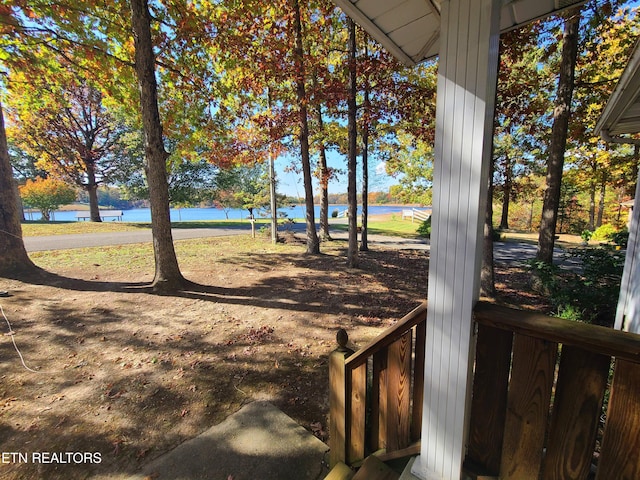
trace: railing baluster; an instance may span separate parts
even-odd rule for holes
[[[557,354],[557,343],[516,334],[513,349],[513,364],[508,399],[502,459],[500,472],[502,480],[537,480],[540,472],[546,429]]]
[[[420,440],[421,436],[424,384],[426,336],[426,322],[421,322],[415,328],[415,345],[413,367],[414,372],[413,375],[414,382],[413,386],[412,405],[411,438],[413,442]]]
[[[474,311],[478,328],[467,462],[468,474],[508,480],[582,478],[590,466],[593,437],[600,414],[599,403],[607,374],[609,359],[615,356],[617,365],[605,426],[604,440],[599,457],[598,480],[640,478],[640,382],[640,336],[595,326],[570,322],[532,312],[520,311],[481,302]],[[426,308],[424,303],[355,354],[346,348],[346,331],[338,334],[339,348],[330,355],[330,464],[357,462],[372,450],[382,459],[391,459],[418,453],[419,443],[410,443],[419,439],[425,362]],[[563,350],[551,420],[549,423],[550,401],[559,343]]]
[[[387,364],[387,350],[386,348],[373,355],[372,385],[371,394],[372,398],[371,403],[371,450],[376,451],[386,447],[386,423],[387,401],[387,392],[386,388],[387,384],[386,372]]]
[[[412,336],[410,331],[389,347],[387,370],[388,374],[387,395],[387,452],[403,449],[410,444],[410,427],[411,417],[409,412],[410,404],[411,340]]]
[[[577,347],[563,346],[553,408],[553,412],[543,469],[545,480],[562,480],[585,479],[590,471],[599,419],[611,361],[610,357],[585,351]]]
[[[414,454],[418,451],[416,445],[410,445],[412,439],[419,439],[421,409],[422,405],[424,350],[426,330],[426,302],[405,316],[376,339],[355,354],[346,348],[348,338],[342,329],[338,334],[339,348],[330,355],[329,364],[330,386],[330,465],[340,462],[352,464],[361,460],[368,451],[387,450],[379,453],[391,458],[399,454],[405,455]],[[416,325],[417,346],[413,373],[419,375],[418,379],[412,378],[412,332]],[[372,375],[370,389],[367,385],[369,362],[371,362]],[[410,410],[413,404],[415,414]],[[412,382],[414,387],[412,397]]]
[[[506,411],[509,376],[511,365],[511,357],[513,338],[513,333],[484,325],[479,325],[476,343],[476,358],[471,409],[468,459],[493,475],[498,475],[500,467]]]
[[[366,405],[366,388],[367,364],[365,363],[354,369],[347,371],[347,385],[351,385],[349,425],[349,435],[350,441],[348,447],[348,461],[350,464],[364,459],[366,434],[365,429]]]
[[[602,448],[597,473],[596,480],[605,480],[610,479],[627,480],[640,479],[640,364],[616,358],[615,373],[608,409]]]

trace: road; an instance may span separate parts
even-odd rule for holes
[[[131,230],[133,231],[78,234],[45,236],[23,237],[27,252],[107,246],[152,242],[152,236],[151,229]],[[236,227],[206,228],[178,228],[172,230],[174,240],[180,240],[209,237],[237,235],[243,233],[247,233],[251,230],[249,226],[240,226]]]
[[[107,246],[152,242],[151,229],[136,230],[120,232],[24,237],[24,243],[28,252]],[[495,242],[494,247],[494,260],[495,264],[514,265],[522,265],[528,260],[535,258],[536,246],[525,243],[513,243]],[[179,240],[245,234],[250,231],[250,226],[245,225],[234,227],[194,228],[177,228],[172,230],[174,240]],[[374,247],[378,245],[389,248],[430,250],[429,240],[400,238],[400,237],[369,234],[368,239],[370,246]],[[574,261],[565,260],[563,250],[555,248],[556,263],[566,268],[573,269],[580,266]],[[337,239],[347,239],[347,232],[334,230],[330,234]],[[295,232],[300,233],[304,232],[304,224],[298,223],[291,227]]]

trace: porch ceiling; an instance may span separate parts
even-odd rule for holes
[[[596,134],[601,133],[611,136],[617,136],[627,134],[632,134],[640,132],[640,41],[635,46],[628,63],[606,105],[596,126]]]
[[[408,65],[414,65],[437,55],[439,44],[441,0],[333,0],[342,10],[379,42],[400,61]],[[503,0],[501,15],[501,30],[505,31],[560,11],[576,4],[584,3],[584,0]]]

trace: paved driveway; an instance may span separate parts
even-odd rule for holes
[[[150,228],[130,231],[120,232],[24,237],[24,243],[28,252],[118,245],[151,242],[152,236]],[[516,265],[521,265],[528,260],[535,258],[536,252],[536,246],[528,243],[495,242],[494,247],[494,260],[495,264]],[[250,225],[241,225],[236,227],[192,228],[180,228],[172,230],[174,240],[178,240],[244,234],[250,232]],[[398,237],[369,234],[368,239],[370,246],[374,247],[378,245],[388,248],[429,250],[430,246],[427,239],[409,239]],[[556,263],[566,268],[579,268],[575,261],[567,261],[564,257],[564,251],[556,248],[555,253]],[[333,239],[347,239],[347,231],[331,231]],[[304,234],[304,224],[298,223],[290,227],[298,234]]]

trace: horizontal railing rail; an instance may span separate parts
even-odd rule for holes
[[[401,338],[408,331],[420,323],[426,320],[427,303],[424,302],[402,318],[395,324],[384,331],[371,342],[347,358],[345,363],[352,369],[357,367],[366,362],[368,358],[386,348]]]
[[[640,383],[640,336],[599,326],[565,320],[481,302],[475,307],[474,315],[478,325],[467,464],[470,469],[504,480],[549,479],[587,479],[594,469],[598,480],[640,478]]]
[[[376,452],[387,458],[409,455],[418,451],[415,446],[419,436],[421,421],[424,367],[424,351],[426,328],[426,303],[423,303],[386,330],[370,343],[355,353],[346,348],[347,339],[346,332],[341,331],[338,336],[339,348],[330,355],[330,462],[332,466],[339,462],[354,464],[364,459],[366,455]]]
[[[465,466],[466,478],[513,480],[566,479],[595,479],[640,479],[640,377],[640,336],[603,327],[554,318],[534,312],[516,310],[480,301],[473,312],[476,325],[475,353]],[[341,331],[339,342],[341,346],[330,355],[330,460],[332,465],[341,461],[353,466],[372,452],[386,459],[418,453],[423,402],[426,317],[426,303],[412,311],[355,354],[346,348],[346,334]]]

